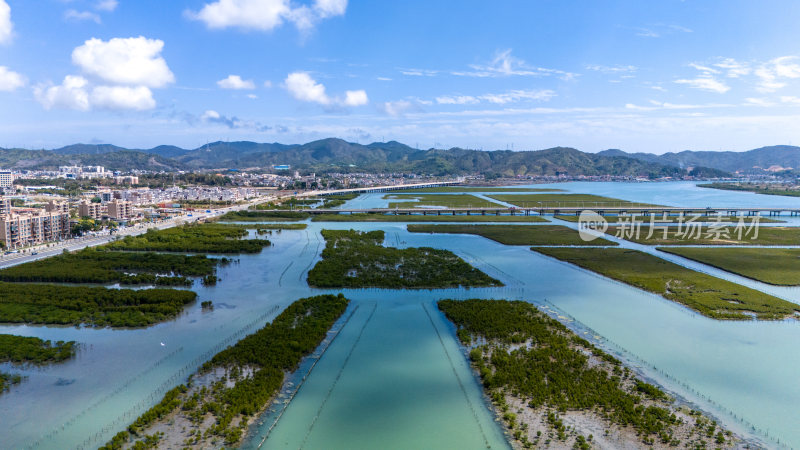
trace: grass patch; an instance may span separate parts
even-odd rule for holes
[[[577,231],[560,225],[539,225],[535,226],[517,225],[408,225],[408,232],[427,233],[472,234],[482,236],[506,245],[616,245],[616,243],[600,238],[587,242],[581,239]]]
[[[648,237],[650,228],[649,223],[641,225],[638,237],[629,224],[623,231],[621,227],[610,227],[605,233],[635,242],[648,245],[797,245],[800,241],[800,227],[757,227],[757,237],[754,229],[750,230],[751,224],[745,222],[744,227],[728,226],[719,227],[721,234],[714,233],[710,234],[710,228],[704,225],[700,228],[700,234],[697,226],[690,229],[684,224],[679,232],[677,226],[670,226],[667,230],[667,235],[665,239],[663,230],[654,230],[652,236]]]
[[[18,364],[29,363],[39,365],[62,362],[73,357],[75,353],[75,341],[70,341],[66,342],[62,341],[52,342],[48,340],[46,341],[36,337],[27,337],[4,334],[0,334],[0,363],[9,362]]]
[[[326,246],[322,253],[322,260],[309,271],[308,282],[310,286],[325,288],[339,287],[358,288],[370,287],[393,288],[447,288],[463,286],[499,286],[503,284],[470,265],[451,252],[427,247],[400,249],[383,246],[384,232],[380,230],[368,232],[361,232],[353,230],[322,230],[322,234],[326,241]]]
[[[491,194],[487,197],[521,207],[584,207],[588,209],[599,207],[627,207],[656,206],[650,204],[634,202],[589,194]]]
[[[495,186],[487,186],[483,187],[479,186],[444,186],[442,187],[437,187],[423,188],[403,190],[402,193],[450,193],[473,192],[496,192],[500,193],[509,192],[564,192],[564,190],[555,188],[533,188],[517,187]]]
[[[204,253],[257,253],[270,244],[269,240],[257,239],[240,239],[248,235],[247,229],[239,226],[214,223],[188,225],[160,230],[149,230],[144,234],[136,236],[127,236],[121,240],[115,241],[106,246],[114,250],[139,251],[150,251]]]
[[[387,194],[382,199],[397,200],[407,200],[399,202],[390,202],[387,208],[394,209],[402,209],[426,207],[459,208],[503,208],[500,205],[469,194]]]
[[[692,270],[640,251],[610,248],[550,248],[534,247],[532,250],[573,264],[644,290],[661,295],[665,298],[682,304],[708,317],[720,319],[749,320],[754,314],[758,319],[771,320],[782,319],[800,311],[800,306],[764,293]]]
[[[133,442],[133,448],[152,448],[142,445],[149,440],[157,446],[161,435],[146,435],[147,428],[178,410],[180,415],[190,421],[193,427],[203,427],[205,431],[194,434],[187,446],[197,445],[203,448],[218,447],[222,440],[226,447],[237,445],[245,431],[249,418],[257,414],[267,406],[281,387],[286,373],[296,370],[302,358],[315,350],[320,344],[330,328],[345,311],[349,301],[340,294],[338,296],[326,295],[301,299],[294,302],[270,323],[217,354],[201,367],[199,374],[207,373],[215,369],[224,369],[227,376],[208,387],[192,388],[182,385],[168,392],[159,403],[134,421],[127,430],[119,433],[101,449],[119,449]],[[214,419],[207,425],[209,414]]]
[[[66,253],[48,258],[26,263],[0,270],[0,281],[17,282],[105,283],[117,282],[124,285],[149,284],[167,286],[187,286],[193,283],[188,277],[202,277],[215,274],[217,264],[227,264],[227,259],[212,259],[202,255],[193,256],[155,253],[137,253],[110,251],[94,248],[89,248],[73,253]]]
[[[403,223],[408,222],[549,222],[540,216],[510,215],[426,215],[417,214],[406,215],[358,213],[359,214],[327,214],[313,215],[311,220],[314,222],[399,222]]]
[[[710,248],[688,247],[681,248],[667,247],[658,250],[680,256],[755,280],[774,285],[789,286],[795,286],[800,285],[800,249],[766,248]]]
[[[547,316],[528,303],[519,301],[473,299],[469,300],[440,300],[437,306],[457,328],[457,334],[462,344],[470,348],[469,359],[480,375],[483,386],[515,438],[526,448],[550,444],[550,438],[526,434],[528,424],[520,425],[516,414],[522,410],[510,409],[506,399],[513,396],[530,409],[547,411],[548,424],[560,441],[567,441],[569,433],[557,415],[569,411],[586,411],[621,427],[631,426],[643,442],[651,444],[654,439],[669,436],[680,422],[668,407],[668,396],[657,387],[640,381],[616,359],[573,333],[563,325]],[[558,448],[570,448],[565,444],[559,443]],[[572,448],[584,448],[577,444]]]
[[[303,230],[307,228],[307,224],[303,223],[302,224],[294,223],[252,223],[254,224],[238,225],[248,229],[254,229],[259,232],[263,230]]]
[[[717,189],[721,190],[742,191],[751,192],[759,194],[796,197],[800,197],[800,192],[796,185],[789,185],[783,186],[767,183],[761,184],[747,183],[743,184],[733,183],[711,183],[709,184],[697,184],[698,187]]]
[[[17,284],[0,282],[0,322],[11,323],[74,325],[86,325],[98,327],[141,327],[174,318],[182,311],[183,307],[196,299],[197,294],[191,291],[164,289],[133,290],[127,289],[108,289],[100,287],[66,286],[35,284]]]
[[[309,214],[304,212],[296,211],[244,210],[246,211],[232,211],[225,214],[218,219],[222,221],[247,222],[274,221],[300,221],[308,218]]]

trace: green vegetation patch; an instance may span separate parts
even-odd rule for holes
[[[637,235],[637,226],[630,224],[618,227],[609,227],[606,234],[622,237],[624,239],[647,245],[796,245],[800,242],[800,227],[779,227],[775,226],[761,227],[749,222],[743,221],[742,226],[717,226],[701,225],[695,222],[693,225],[669,226],[665,239],[663,229],[655,229],[650,236],[649,222],[638,227],[638,237]],[[732,223],[738,224],[737,220]]]
[[[658,250],[680,256],[755,280],[774,285],[793,286],[800,285],[800,249],[772,248],[733,248],[663,247]]]
[[[121,240],[110,243],[107,247],[113,250],[140,251],[189,252],[194,253],[258,253],[265,247],[270,245],[270,241],[262,239],[241,239],[249,234],[244,227],[214,223],[188,225],[160,230],[149,230],[144,234],[136,236],[127,236]]]
[[[518,225],[408,225],[408,232],[429,233],[470,234],[479,235],[507,245],[616,245],[616,243],[600,238],[587,242],[581,239],[577,231],[560,225],[538,225],[534,226]]]
[[[255,229],[259,232],[263,230],[303,230],[307,228],[307,224],[303,223],[302,224],[294,223],[253,223],[255,224],[239,225],[249,229]]]
[[[519,430],[513,434],[525,447],[543,445],[534,436],[525,436],[525,427],[517,427],[515,411],[510,411],[505,397],[511,393],[533,409],[543,408],[555,411],[548,414],[548,422],[558,432],[559,440],[566,440],[566,431],[558,418],[558,412],[575,411],[591,411],[614,424],[633,427],[645,442],[657,436],[669,443],[673,428],[680,420],[666,407],[668,396],[655,386],[636,380],[627,368],[623,369],[619,361],[573,333],[560,323],[550,318],[528,303],[520,301],[476,300],[441,300],[438,304],[440,310],[456,325],[458,337],[465,346],[471,347],[470,360],[479,373],[485,390],[500,409],[507,424]]]
[[[322,230],[322,234],[326,241],[326,246],[322,253],[322,259],[309,271],[308,282],[310,286],[324,288],[340,287],[357,288],[370,287],[393,288],[446,288],[464,286],[500,286],[502,283],[468,264],[450,251],[425,247],[400,249],[383,246],[384,232],[380,230],[367,232],[361,232],[353,230]]]
[[[258,210],[246,210],[244,211],[231,211],[220,217],[218,220],[240,222],[246,222],[250,221],[254,222],[267,221],[299,221],[307,219],[310,214],[298,211]]]
[[[1,393],[9,389],[11,385],[19,384],[22,380],[22,376],[18,374],[9,374],[0,372],[0,393]]]
[[[27,363],[40,365],[45,364],[62,362],[74,356],[75,352],[75,341],[70,341],[66,342],[62,341],[53,342],[35,337],[27,337],[4,334],[0,334],[0,363],[6,362],[10,362],[18,364]]]
[[[499,193],[510,192],[564,192],[564,190],[555,188],[535,188],[519,187],[497,186],[487,186],[483,187],[479,186],[443,186],[441,187],[434,187],[413,189],[403,190],[402,193],[450,193],[473,192],[495,192]]]
[[[502,205],[468,194],[395,194],[384,195],[383,199],[396,200],[405,200],[388,203],[388,208],[393,209],[402,209],[426,207],[459,208],[502,208]]]
[[[608,277],[647,291],[658,294],[668,299],[682,304],[706,316],[716,319],[746,320],[755,317],[766,320],[776,320],[791,316],[800,310],[798,305],[758,291],[686,268],[649,254],[634,250],[610,248],[552,248],[534,247],[532,250],[579,266]]]
[[[415,214],[400,215],[388,214],[369,213],[347,214],[325,214],[313,215],[311,220],[315,222],[399,222],[403,223],[410,222],[547,222],[547,220],[540,216],[526,215],[467,215],[463,214],[453,215],[445,214],[437,216],[435,212],[427,215]]]
[[[0,281],[19,282],[107,283],[117,282],[124,285],[147,284],[181,286],[188,286],[192,284],[191,280],[185,277],[202,277],[215,274],[217,264],[227,264],[227,259],[211,259],[204,255],[193,256],[155,253],[135,253],[103,250],[94,248],[89,248],[73,253],[66,253],[48,258],[26,263],[0,270]]]
[[[798,197],[800,197],[800,189],[795,185],[788,185],[784,186],[767,183],[758,184],[754,183],[746,183],[742,184],[738,183],[712,183],[708,184],[697,184],[698,187],[718,189],[723,190],[742,191],[751,192],[759,194]]]
[[[336,208],[344,205],[347,201],[352,200],[356,198],[361,194],[358,193],[348,193],[344,194],[338,194],[324,197],[324,202],[318,208],[325,209]]]
[[[599,207],[625,207],[656,206],[651,204],[633,202],[607,197],[589,194],[491,194],[487,197],[521,207],[579,207],[589,209]]]
[[[148,440],[158,442],[161,436],[144,434],[148,427],[180,408],[180,414],[189,419],[194,427],[201,427],[210,414],[213,418],[212,425],[185,445],[201,445],[204,449],[212,446],[206,439],[220,438],[229,447],[239,442],[248,424],[247,418],[254,416],[264,409],[282,386],[285,373],[296,370],[302,358],[315,350],[326,336],[328,330],[345,311],[349,301],[340,294],[318,296],[297,300],[288,307],[269,324],[217,354],[200,369],[200,375],[221,369],[228,373],[219,380],[210,385],[197,388],[181,385],[168,392],[161,402],[138,418],[124,431],[119,433],[101,449],[120,449],[133,442],[135,447]]]
[[[101,287],[68,286],[33,284],[17,284],[0,282],[0,322],[13,323],[76,325],[88,325],[98,327],[142,327],[176,317],[186,305],[194,301],[198,295],[191,291],[164,289],[131,290],[127,289],[108,289]]]

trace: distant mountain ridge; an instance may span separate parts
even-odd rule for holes
[[[648,162],[663,164],[685,168],[692,166],[702,166],[721,170],[729,172],[756,173],[767,170],[773,167],[775,172],[779,168],[800,170],[800,146],[777,145],[764,147],[744,152],[720,151],[684,151],[676,153],[667,153],[660,155],[645,153],[628,153],[615,149],[599,152],[600,155],[616,157],[628,157]]]
[[[103,165],[112,170],[165,170],[238,169],[288,164],[297,169],[324,172],[400,172],[439,175],[460,175],[478,173],[491,176],[563,175],[578,176],[598,176],[602,175],[656,177],[686,175],[685,165],[659,160],[657,156],[644,154],[628,154],[614,149],[599,153],[586,153],[572,148],[562,147],[533,151],[482,151],[457,148],[420,150],[396,141],[360,144],[332,138],[302,144],[259,143],[247,141],[209,143],[194,149],[184,149],[176,146],[164,145],[148,149],[128,149],[108,144],[75,144],[51,150],[0,149],[0,167],[23,169],[52,168],[67,164]],[[704,168],[702,164],[691,164],[696,167],[694,174],[700,176],[725,176],[726,172]]]

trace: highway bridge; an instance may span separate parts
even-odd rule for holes
[[[753,216],[757,215],[774,216],[785,214],[792,216],[800,216],[800,208],[763,208],[749,207],[745,208],[723,207],[677,207],[655,206],[603,206],[588,205],[584,206],[545,206],[512,208],[508,207],[430,208],[382,208],[360,209],[305,209],[301,210],[313,214],[378,214],[401,215],[547,215],[579,215],[582,211],[590,210],[602,215],[608,215],[621,214],[647,216],[653,215],[682,216],[698,215],[703,216],[723,215],[728,216]]]

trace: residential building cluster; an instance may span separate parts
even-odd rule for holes
[[[0,241],[5,249],[11,249],[70,238],[70,220],[69,205],[65,202],[50,201],[44,209],[38,208],[13,208],[9,199],[0,197]]]

